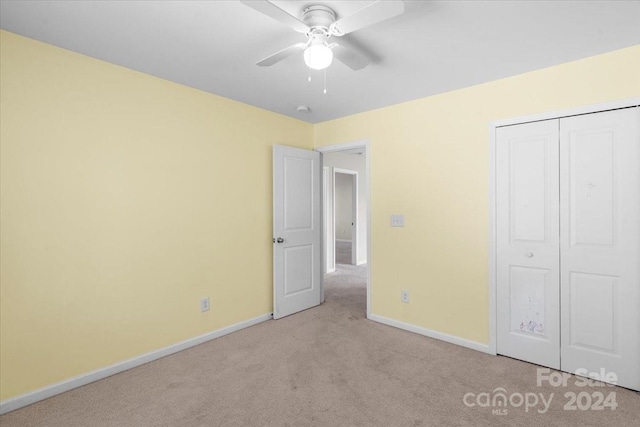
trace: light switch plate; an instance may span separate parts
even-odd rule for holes
[[[394,227],[404,227],[405,225],[405,220],[404,215],[391,215],[391,226]]]

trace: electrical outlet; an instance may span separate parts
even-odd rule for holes
[[[407,290],[402,290],[401,293],[401,301],[404,303],[409,303],[410,298],[409,295],[409,291]]]
[[[391,215],[391,226],[394,227],[404,227],[405,225],[405,220],[404,215]]]
[[[210,309],[210,299],[209,297],[205,297],[200,300],[200,306],[201,312],[209,311]]]

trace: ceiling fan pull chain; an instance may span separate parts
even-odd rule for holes
[[[326,85],[327,80],[326,78],[327,74],[327,70],[325,67],[324,72],[324,93],[326,96],[327,90],[327,83]]]

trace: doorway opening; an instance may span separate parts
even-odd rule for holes
[[[326,297],[332,299],[337,298],[362,307],[362,316],[370,317],[370,309],[370,217],[369,194],[370,163],[368,153],[368,141],[319,148],[323,170],[322,195],[323,204],[322,237],[323,242],[322,259],[323,272],[322,291],[322,302]]]
[[[358,216],[358,205],[359,193],[358,188],[359,180],[357,171],[333,167],[333,236],[335,244],[335,265],[358,265],[358,229],[359,225]],[[364,159],[360,158],[351,159],[344,157],[342,161],[349,163],[353,168],[364,169]],[[329,162],[334,162],[344,156],[352,155],[338,152],[328,158]]]

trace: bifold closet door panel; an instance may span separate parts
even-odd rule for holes
[[[618,385],[640,390],[640,108],[630,108],[560,119],[560,189],[561,307],[561,358],[563,371],[601,372],[614,373],[618,378]]]
[[[560,369],[559,278],[559,191],[558,120],[550,120],[500,128],[496,129],[497,279],[497,350],[500,354],[554,368]]]

